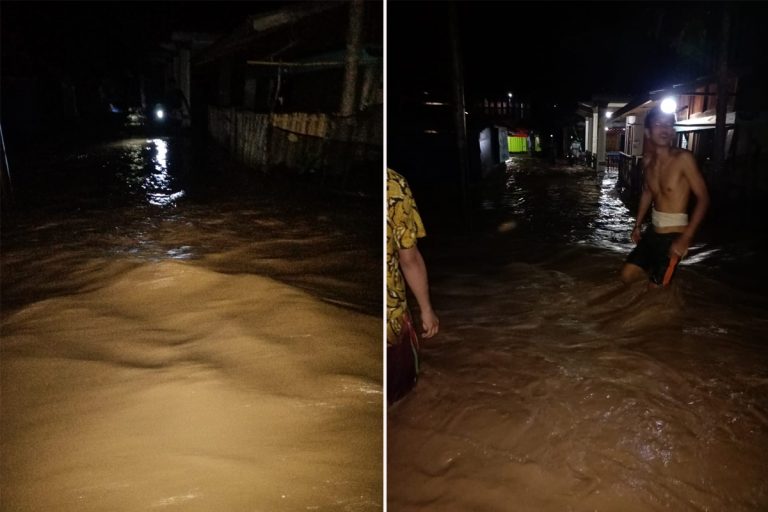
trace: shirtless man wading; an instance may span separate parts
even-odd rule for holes
[[[644,153],[645,180],[639,204],[637,218],[631,237],[637,245],[629,255],[621,272],[621,280],[627,284],[645,278],[647,272],[650,287],[667,286],[680,260],[686,255],[695,233],[703,219],[709,204],[708,191],[692,153],[686,150],[671,147],[675,139],[674,114],[665,114],[657,107],[650,111],[645,119],[646,142],[649,146]],[[652,205],[652,225],[641,234],[641,224]],[[691,192],[696,198],[696,205],[689,219],[687,212]]]

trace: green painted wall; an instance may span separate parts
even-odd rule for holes
[[[508,148],[510,153],[514,153],[527,152],[528,150],[527,137],[522,137],[508,136]]]

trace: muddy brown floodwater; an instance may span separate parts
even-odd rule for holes
[[[142,510],[229,511],[369,511],[382,509],[381,202],[378,198],[324,196],[294,189],[287,192],[265,182],[235,183],[238,172],[223,173],[224,159],[199,162],[194,166],[182,139],[127,139],[67,153],[60,149],[15,166],[17,186],[16,206],[3,217],[0,439],[1,509],[5,511],[138,511]]]
[[[764,282],[750,284],[726,270],[739,267],[743,276],[761,276],[759,248],[765,248],[765,232],[756,229],[751,240],[725,240],[705,231],[669,290],[647,292],[644,284],[617,289],[618,270],[630,246],[631,215],[613,192],[616,175],[568,167],[548,168],[518,157],[502,180],[488,190],[476,221],[481,234],[466,237],[437,235],[423,244],[431,274],[433,302],[441,317],[441,335],[424,345],[423,375],[413,393],[388,410],[388,511],[625,511],[768,511],[768,301]]]

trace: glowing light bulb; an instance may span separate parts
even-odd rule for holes
[[[663,100],[661,104],[661,111],[668,114],[675,113],[677,109],[677,103],[673,98],[669,97]]]

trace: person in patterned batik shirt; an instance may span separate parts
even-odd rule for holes
[[[387,169],[387,350],[387,394],[390,405],[404,396],[415,384],[418,374],[419,341],[412,322],[407,302],[406,282],[417,301],[423,330],[421,336],[426,339],[433,337],[439,330],[439,321],[431,305],[426,266],[417,245],[417,239],[424,237],[426,233],[413,196],[405,178],[391,169]]]

